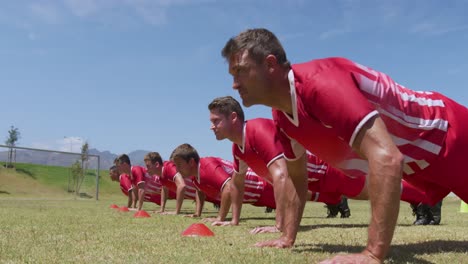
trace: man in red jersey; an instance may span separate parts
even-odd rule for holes
[[[157,152],[149,152],[144,157],[144,161],[148,171],[152,174],[157,176],[164,187],[160,195],[165,196],[169,191],[176,198],[176,206],[175,211],[167,212],[162,211],[161,213],[170,215],[175,214],[180,214],[184,199],[194,200],[198,203],[200,200],[199,196],[204,194],[198,193],[196,188],[191,181],[182,177],[177,171],[176,167],[172,161],[163,161],[159,153]],[[207,200],[215,204],[219,204],[219,200],[212,200],[208,198]]]
[[[343,58],[327,58],[294,65],[290,64],[280,43],[274,34],[265,29],[249,29],[230,39],[222,50],[222,55],[229,63],[229,71],[233,78],[233,88],[239,91],[244,106],[261,104],[272,107],[273,118],[283,133],[282,142],[288,162],[290,181],[285,186],[286,198],[290,217],[284,234],[281,238],[267,242],[263,246],[291,247],[294,243],[305,202],[306,157],[305,148],[325,161],[349,175],[362,171],[368,173],[368,186],[372,215],[368,231],[367,247],[359,254],[336,256],[331,262],[381,263],[389,251],[399,211],[400,186],[402,177],[409,182],[426,193],[434,205],[452,191],[464,201],[468,201],[468,176],[464,172],[464,163],[468,153],[468,137],[466,133],[468,126],[468,109],[437,92],[416,92],[399,85],[386,75]]]
[[[234,171],[233,164],[220,158],[214,157],[208,157],[200,158],[196,150],[190,144],[183,144],[175,148],[170,158],[176,166],[179,173],[185,178],[190,178],[195,186],[209,197],[213,199],[220,199],[221,203],[217,218],[215,219],[205,219],[209,221],[223,221],[228,213],[231,205],[230,186],[229,182]],[[247,185],[246,183],[244,195],[241,202],[251,204],[255,206],[276,208],[273,192],[273,186],[254,173],[250,171],[246,177]],[[197,207],[196,215],[200,216],[202,208]]]
[[[127,206],[129,208],[136,208],[136,200],[133,194],[136,189],[132,183],[129,175],[124,173],[120,173],[117,166],[113,165],[109,170],[109,175],[112,181],[116,181],[120,183],[121,192],[128,197],[128,201]],[[149,191],[145,192],[144,201],[149,202],[155,203],[162,206],[161,202],[162,201],[161,197],[160,192],[157,191],[157,188],[152,188],[153,191]],[[154,187],[158,185],[157,183],[152,184],[152,180],[147,178],[146,180],[147,184],[144,186],[152,186]]]
[[[129,156],[125,154],[122,154],[115,159],[115,164],[121,174],[125,174],[129,175],[135,190],[134,194],[136,195],[136,199],[134,199],[134,202],[138,201],[137,210],[141,210],[144,201],[145,191],[145,175],[146,171],[144,167],[138,166],[132,166],[130,160]]]
[[[215,98],[209,105],[211,128],[219,141],[227,138],[233,142],[232,153],[233,151],[235,173],[233,174],[232,199],[236,202],[238,193],[242,193],[243,179],[247,166],[273,184],[277,190],[281,190],[281,178],[287,177],[287,171],[283,148],[279,140],[278,132],[273,121],[269,119],[259,118],[245,121],[244,113],[238,101],[230,96]],[[332,167],[309,152],[307,156],[308,186],[309,191],[318,192],[329,197],[335,197],[335,201],[340,199],[341,195],[356,199],[368,199],[367,190],[365,183],[365,175],[354,178],[348,177],[340,171]],[[402,199],[411,203],[426,201],[425,195],[405,182],[402,185]],[[284,200],[280,198],[282,194],[275,192],[276,206],[280,209]],[[233,212],[238,210],[239,203],[233,202]],[[228,223],[218,223],[222,225],[237,225],[238,223],[232,221]]]

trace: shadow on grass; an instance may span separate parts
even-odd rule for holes
[[[302,226],[299,227],[299,232],[303,232],[317,229],[322,228],[366,228],[367,230],[368,224],[342,224],[338,223],[336,224],[322,224]],[[398,226],[403,227],[413,226],[414,225],[408,224],[398,224]]]
[[[299,232],[304,232],[317,229],[324,228],[367,228],[368,226],[368,224],[317,224],[319,225],[314,225],[300,226],[299,228]]]
[[[0,194],[9,194],[7,195],[11,194],[7,191],[0,190]]]
[[[82,198],[88,198],[89,199],[94,197],[86,193],[83,192],[79,194],[79,197]]]
[[[16,168],[16,172],[17,172],[28,175],[30,177],[34,179],[36,179],[36,176],[30,171],[26,169],[22,168]]]
[[[390,255],[386,258],[391,258],[396,263],[401,263],[405,262],[414,263],[433,264],[434,262],[423,260],[417,257],[418,255],[429,254],[452,253],[466,253],[468,250],[468,241],[457,241],[436,240],[402,245],[392,245]],[[293,250],[294,253],[313,252],[328,252],[332,254],[341,252],[354,253],[358,253],[363,250],[363,246],[356,246],[332,244],[297,244]]]
[[[245,220],[243,221],[252,220],[275,220],[275,215],[273,214],[268,214],[268,216],[262,217],[242,217],[242,215],[240,220]],[[308,219],[317,218],[321,218],[319,217],[302,217],[302,219]]]

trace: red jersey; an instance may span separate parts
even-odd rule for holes
[[[134,190],[134,187],[131,180],[129,175],[127,174],[121,174],[119,177],[120,187],[123,193],[127,196],[128,196],[130,190]],[[152,202],[157,204],[160,205],[161,198],[160,193],[160,189],[159,187],[159,192],[147,192],[146,186],[150,183],[150,186],[155,186],[152,184],[153,180],[149,179],[145,185],[145,194],[144,201],[147,202]],[[149,189],[152,190],[156,190],[153,188]],[[146,175],[150,177],[147,173]]]
[[[243,132],[243,146],[233,143],[234,169],[238,172],[245,172],[248,166],[258,175],[264,178],[272,184],[271,175],[267,167],[276,160],[284,157],[283,147],[280,141],[280,136],[272,119],[257,118],[245,121]],[[335,170],[329,169],[329,165],[308,151],[307,156],[308,183],[312,183],[320,180],[324,177],[331,177],[329,182],[337,180],[341,177],[335,174],[342,173]],[[310,191],[322,191],[315,188],[317,184],[309,184]],[[361,191],[363,186],[360,182],[356,187],[361,187]]]
[[[120,174],[119,178],[120,186],[121,190],[124,195],[128,196],[129,191],[133,189],[133,187],[131,181],[131,180],[128,174]]]
[[[175,165],[172,161],[165,161],[164,163],[163,161],[162,175],[160,176],[160,180],[163,185],[169,189],[169,191],[176,193],[177,191],[177,187],[175,183],[175,177],[178,172]],[[185,197],[183,198],[188,199],[195,200],[196,194],[196,188],[192,181],[188,179],[184,179],[186,186],[185,193]]]
[[[155,175],[150,175],[145,169],[144,179],[143,179],[145,183],[145,195],[148,194],[153,194],[151,193],[159,194],[161,193],[162,185],[159,176]]]
[[[205,193],[208,197],[220,199],[221,193],[224,186],[231,178],[232,174],[234,171],[234,166],[231,162],[215,157],[206,157],[200,159],[199,166],[198,175],[192,177],[192,181],[197,188]],[[269,184],[253,172],[254,171],[249,170],[246,175],[245,184],[243,203],[256,203],[262,195],[266,184]]]
[[[134,186],[138,186],[139,183],[145,182],[145,178],[146,168],[139,166],[131,166],[131,179]]]
[[[240,145],[233,143],[232,150],[234,158],[234,169],[236,172],[245,173],[249,167],[258,175],[264,177],[267,181],[272,182],[268,168],[269,165],[279,158],[283,158],[283,148],[278,136],[276,136],[276,128],[274,123],[272,120],[263,118],[259,118],[255,119],[249,120],[244,123],[243,131],[242,144]]]
[[[368,120],[376,115],[380,115],[395,143],[404,156],[404,175],[410,175],[425,168],[436,159],[445,141],[448,124],[444,96],[434,92],[419,92],[410,90],[398,84],[386,75],[343,58],[329,58],[293,65],[289,76],[293,110],[292,116],[276,109],[272,110],[274,119],[277,125],[285,134],[281,140],[285,148],[285,156],[290,159],[294,159],[299,154],[304,151],[298,143],[332,165],[341,169],[350,175],[360,176],[368,173],[368,166],[367,161],[359,157],[351,148],[358,133],[362,127]]]
[[[160,195],[162,190],[163,186],[160,176],[156,175],[150,175],[145,168],[144,182],[145,180],[145,199],[147,195],[151,195],[155,194]],[[169,199],[173,199],[176,198],[176,194],[173,191],[169,190],[168,194],[167,194]]]

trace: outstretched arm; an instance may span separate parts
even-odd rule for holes
[[[279,213],[283,219],[278,221],[282,222],[281,226],[282,236],[278,239],[258,243],[255,245],[262,247],[267,246],[271,247],[284,248],[293,246],[295,241],[304,208],[306,200],[307,191],[306,158],[305,154],[302,154],[301,157],[293,161],[287,161],[287,168],[289,177],[282,176],[275,180],[274,190],[275,192],[275,199],[277,202],[277,211],[279,209]]]
[[[320,263],[382,263],[389,250],[399,212],[400,198],[400,187],[402,175],[402,168],[403,156],[393,142],[382,120],[378,117],[374,117],[361,129],[353,145],[354,149],[367,159],[369,164],[368,187],[369,198],[371,205],[371,219],[368,230],[368,240],[366,248],[359,254],[340,255]]]
[[[383,261],[388,252],[393,235],[399,211],[400,188],[402,175],[402,168],[403,156],[395,145],[384,124],[379,116],[367,122],[366,126],[360,131],[354,145],[355,149],[368,159],[369,164],[368,189],[372,213],[368,233],[368,243],[366,248],[363,253],[368,254]]]
[[[229,204],[223,218],[219,218],[220,215],[218,215],[218,219],[211,224],[217,226],[222,226],[239,225],[240,217],[243,202],[245,179],[245,173],[240,173],[234,172],[231,179],[229,183],[228,182],[223,190],[223,196],[227,196],[222,198],[220,210],[220,214],[222,212],[221,208],[223,207],[223,199],[229,200]],[[227,214],[229,210],[229,206],[232,202],[232,217],[231,221],[224,221]]]
[[[183,178],[180,174],[181,173],[177,173],[174,177],[175,182],[177,187],[176,194],[176,209],[175,213],[177,214],[181,214],[180,213],[185,196],[186,186],[186,184]]]
[[[136,205],[134,205],[134,201],[136,200],[135,198],[134,189],[132,189],[128,191],[128,202],[127,206],[128,208],[132,208]]]
[[[165,208],[168,197],[169,190],[164,186],[162,186],[161,191],[161,199],[160,204],[161,204],[159,213],[160,211],[161,213],[165,211]]]
[[[240,220],[240,216],[242,207],[244,193],[245,181],[245,173],[241,174],[234,172],[232,176],[232,179],[230,183],[231,187],[230,192],[230,196],[232,203],[232,218],[230,224],[233,225],[238,225]]]
[[[227,182],[222,190],[221,197],[221,202],[217,218],[216,220],[219,221],[224,221],[228,213],[231,206],[231,182]]]
[[[203,208],[205,199],[205,193],[197,189],[196,192],[196,210],[195,214],[191,215],[194,217],[200,217],[202,213]]]
[[[142,182],[138,184],[138,211],[142,210],[142,208],[144,201],[145,189],[144,191],[145,185],[145,184],[146,183]]]

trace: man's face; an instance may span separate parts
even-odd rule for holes
[[[232,55],[229,60],[229,72],[233,77],[233,89],[237,90],[242,100],[243,105],[247,107],[256,104],[261,104],[263,98],[266,94],[268,86],[267,77],[267,67],[262,64],[257,64],[249,55],[248,51],[247,50],[241,51]]]
[[[184,177],[188,177],[192,176],[191,173],[191,166],[190,162],[194,160],[190,160],[189,162],[186,162],[184,159],[177,157],[175,158],[174,159],[174,163],[176,167],[178,172]]]
[[[211,125],[210,129],[213,130],[217,140],[222,140],[227,138],[231,129],[232,125],[232,119],[220,113],[217,109],[214,109],[210,111],[210,119]]]
[[[146,159],[144,160],[148,173],[153,174],[156,172],[157,164],[157,162],[153,163],[152,163],[150,159]]]
[[[116,167],[117,165],[118,170],[121,172],[125,172],[129,170],[130,168],[129,164],[128,164],[124,162],[117,162]]]
[[[119,181],[119,177],[120,175],[118,171],[116,170],[110,170],[109,173],[109,175],[112,181]]]

